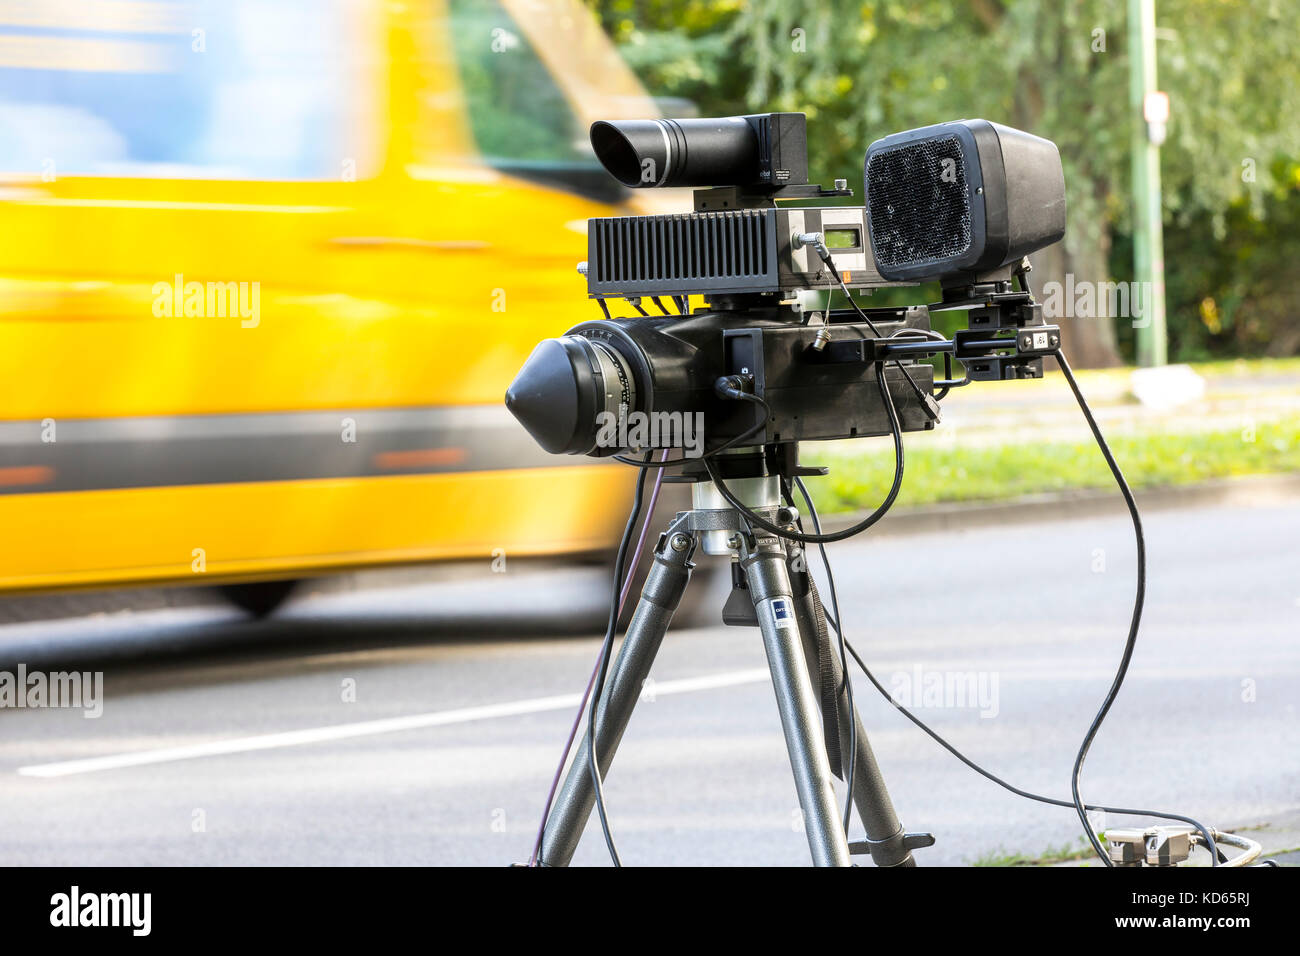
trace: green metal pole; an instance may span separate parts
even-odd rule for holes
[[[1149,294],[1144,294],[1146,308],[1136,327],[1138,364],[1145,367],[1166,365],[1167,345],[1159,145],[1151,139],[1144,113],[1147,94],[1156,92],[1155,0],[1129,0],[1128,15],[1130,62],[1130,103],[1132,115],[1132,167],[1134,218],[1134,256],[1135,278]]]

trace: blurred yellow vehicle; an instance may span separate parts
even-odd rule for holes
[[[586,127],[597,116],[652,115],[654,107],[577,0],[374,0],[74,0],[50,4],[0,1],[0,592],[141,584],[269,581],[382,563],[601,553],[620,532],[630,490],[629,469],[545,456],[503,409],[503,390],[537,340],[563,331],[591,310],[573,265],[585,256],[585,221],[623,202],[586,147]]]

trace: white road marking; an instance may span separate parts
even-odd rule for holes
[[[575,693],[445,711],[214,741],[207,743],[124,753],[92,758],[24,766],[17,769],[19,775],[49,778],[206,757],[263,750],[388,733],[572,708],[580,704],[581,694]],[[691,678],[653,682],[652,693],[656,697],[769,681],[771,673],[765,668],[726,672]]]

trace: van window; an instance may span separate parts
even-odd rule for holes
[[[356,99],[358,51],[349,48],[345,0],[144,0],[128,4],[0,4],[0,171],[64,175],[245,179],[339,179],[346,160],[362,160],[346,107]]]
[[[587,130],[579,123],[564,94],[520,28],[498,0],[448,0],[448,24],[470,128],[482,160],[494,168],[605,198],[616,196],[619,188],[597,163],[587,138]]]

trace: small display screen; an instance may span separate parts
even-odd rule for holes
[[[849,228],[842,229],[831,229],[824,232],[827,249],[836,249],[855,248],[861,246],[861,235],[859,229]]]

